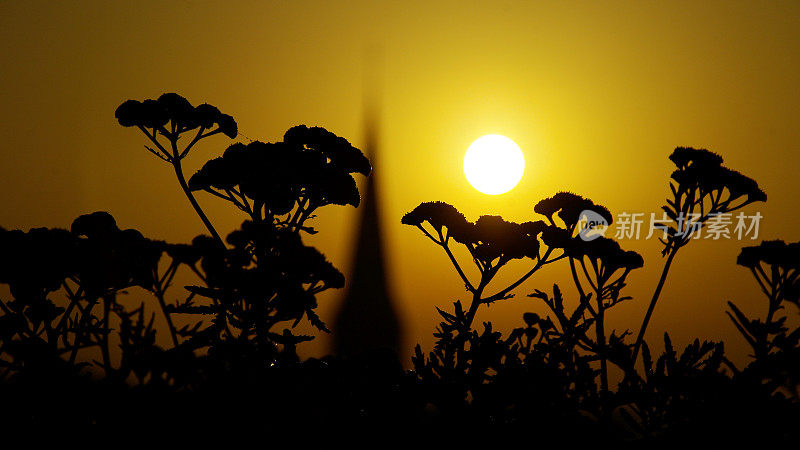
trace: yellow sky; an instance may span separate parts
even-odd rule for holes
[[[362,144],[362,86],[365,49],[378,47],[382,55],[382,154],[378,164],[394,291],[410,339],[405,348],[420,340],[429,348],[436,321],[434,308],[465,297],[461,284],[442,253],[414,229],[400,225],[400,216],[424,200],[452,202],[471,219],[489,213],[520,221],[532,219],[535,201],[567,188],[608,206],[612,212],[657,212],[668,192],[669,151],[679,145],[709,148],[722,154],[728,165],[757,179],[769,196],[769,203],[748,209],[763,214],[761,238],[797,241],[798,143],[800,139],[800,4],[795,2],[617,2],[407,1],[393,2],[129,2],[0,2],[0,140],[2,144],[0,223],[4,227],[67,226],[77,214],[108,209],[123,227],[134,227],[154,238],[185,242],[203,230],[167,166],[144,151],[142,135],[117,125],[112,113],[122,100],[151,98],[168,91],[179,92],[195,104],[207,102],[234,116],[246,137],[274,142],[294,124],[321,125],[358,145]],[[726,340],[737,361],[744,355],[742,341],[724,314],[725,302],[731,299],[760,314],[766,306],[747,270],[734,265],[742,241],[698,242],[680,252],[649,330],[651,340],[669,327],[680,344],[692,336]],[[519,144],[527,158],[524,179],[509,193],[491,198],[470,188],[462,174],[461,159],[472,140],[489,133],[505,134]],[[620,306],[610,321],[612,327],[637,329],[662,265],[657,241],[622,242],[645,257],[645,268],[630,276],[628,293],[636,299]],[[348,268],[354,209],[328,209],[318,220],[320,235],[310,240],[344,271]],[[492,320],[503,329],[519,324],[522,311],[544,311],[524,293],[570,282],[563,270],[554,266],[519,288],[520,298],[479,314],[479,320]],[[232,230],[244,217],[202,193],[198,196],[219,230]],[[189,174],[230,143],[219,136],[198,145],[185,165]],[[321,316],[330,322],[339,294],[322,297]],[[320,355],[327,340],[307,351]]]

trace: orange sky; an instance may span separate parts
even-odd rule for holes
[[[0,177],[0,224],[6,227],[67,226],[77,214],[108,209],[123,227],[135,227],[151,238],[185,241],[204,231],[166,166],[145,151],[141,134],[118,126],[112,113],[123,100],[151,98],[172,90],[196,103],[209,102],[235,117],[246,137],[274,142],[294,124],[321,125],[358,145],[362,144],[362,85],[365,49],[379,47],[382,54],[382,155],[378,165],[394,292],[410,339],[405,348],[420,340],[429,348],[437,320],[434,308],[466,296],[444,255],[415,229],[400,225],[400,216],[422,201],[441,200],[454,204],[472,219],[489,213],[520,221],[533,219],[533,203],[566,188],[608,206],[612,212],[657,212],[668,192],[669,152],[678,145],[710,148],[724,155],[727,165],[757,179],[770,198],[767,204],[748,209],[762,213],[761,238],[797,241],[797,150],[800,137],[800,3],[792,2],[624,2],[405,1],[382,2],[149,2],[0,3],[0,141],[4,145]],[[725,339],[736,361],[744,357],[743,342],[723,312],[729,299],[763,315],[765,304],[747,270],[734,264],[742,241],[695,242],[679,254],[647,335],[654,341],[668,327],[682,344],[690,337]],[[522,182],[509,193],[491,198],[469,187],[460,168],[463,153],[474,139],[488,133],[506,134],[522,147],[527,163]],[[657,241],[621,242],[645,257],[645,268],[631,275],[627,293],[636,299],[618,307],[609,320],[612,327],[637,329],[662,265]],[[322,232],[310,240],[344,271],[349,267],[355,209],[328,208],[316,222]],[[480,313],[478,320],[491,320],[504,329],[520,324],[523,311],[544,311],[524,295],[536,288],[549,290],[553,282],[570,285],[562,266],[543,271],[516,291],[520,298]],[[201,193],[198,198],[220,230],[233,230],[244,216]],[[188,175],[230,143],[219,135],[197,147],[185,164]],[[340,293],[322,297],[321,316],[331,323]],[[322,354],[327,337],[306,352]]]

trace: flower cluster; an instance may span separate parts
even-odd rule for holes
[[[663,241],[665,245],[664,254],[688,243],[693,230],[697,229],[710,218],[734,211],[754,202],[766,201],[767,197],[755,180],[722,165],[722,157],[708,150],[683,147],[677,147],[669,157],[677,168],[671,175],[673,182],[670,186],[674,198],[667,200],[667,206],[662,207],[668,217],[676,223],[667,229],[668,238]],[[693,221],[685,220],[686,217],[696,217]]]
[[[112,216],[104,211],[81,216],[74,220],[70,231],[61,229],[35,228],[26,233],[18,230],[0,232],[0,246],[3,250],[0,259],[1,282],[8,283],[15,298],[29,298],[58,290],[66,278],[74,278],[89,297],[97,297],[113,291],[133,286],[151,289],[153,285],[153,273],[164,249],[163,242],[149,240],[133,229],[120,230]]]
[[[127,127],[137,126],[141,128],[157,130],[166,136],[176,135],[181,133],[199,128],[210,129],[217,125],[217,131],[231,138],[235,138],[238,133],[237,125],[234,119],[229,115],[221,113],[218,108],[205,103],[195,107],[183,97],[174,93],[165,93],[156,100],[148,99],[143,101],[127,100],[116,109],[115,116],[121,125]],[[166,127],[171,122],[172,128]]]
[[[154,274],[165,247],[164,242],[147,239],[136,229],[119,229],[113,217],[108,212],[96,212],[80,216],[73,221],[71,231],[78,239],[79,252],[77,277],[87,294],[101,296],[107,292],[136,286],[151,290],[155,281]]]
[[[294,127],[287,131],[282,142],[266,143],[256,141],[246,145],[239,143],[233,144],[219,157],[208,161],[189,181],[189,186],[193,191],[202,190],[229,201],[258,221],[289,213],[297,207],[302,208],[305,218],[316,208],[331,204],[359,206],[360,197],[353,173],[368,175],[371,171],[370,163],[360,150],[354,147],[346,140],[322,128],[317,127],[309,128],[303,125]]]
[[[754,268],[762,263],[780,268],[785,271],[796,269],[800,269],[800,242],[788,244],[781,240],[774,240],[772,241],[762,241],[761,245],[742,248],[740,254],[737,259],[737,264],[749,268]]]
[[[790,332],[786,316],[778,317],[778,312],[784,309],[784,299],[800,307],[800,246],[800,242],[788,244],[780,240],[762,241],[759,246],[743,247],[737,259],[738,264],[750,270],[768,301],[766,316],[762,319],[749,317],[732,302],[728,302],[730,309],[726,313],[748,343],[753,349],[755,357],[763,364],[777,353],[784,351],[788,354],[796,353],[800,345],[800,328]]]
[[[489,215],[480,216],[476,222],[470,222],[454,207],[444,202],[424,202],[402,217],[401,223],[422,228],[424,223],[428,223],[439,236],[439,239],[431,238],[440,243],[450,238],[468,248],[475,258],[487,265],[496,260],[501,265],[512,259],[531,258],[538,259],[540,251],[539,236],[550,227],[542,221],[519,223],[506,221],[499,216]]]
[[[613,222],[613,217],[607,208],[601,205],[596,204],[591,200],[570,192],[558,192],[552,197],[539,201],[534,207],[534,211],[539,214],[546,216],[550,224],[555,225],[553,216],[557,213],[558,217],[563,221],[569,231],[573,231],[578,223],[581,219],[581,213],[587,211],[591,211],[598,214],[606,220],[609,225]]]
[[[598,266],[602,265],[605,273],[610,274],[620,269],[628,271],[642,267],[644,262],[642,257],[637,252],[624,250],[620,247],[619,243],[611,239],[603,237],[599,237],[590,241],[585,241],[579,238],[572,238],[573,244],[567,247],[567,254],[573,258],[579,258],[586,257],[596,262]]]
[[[189,286],[190,291],[201,296],[213,299],[215,305],[210,309],[246,333],[253,329],[268,330],[278,322],[293,320],[296,324],[306,315],[311,324],[324,331],[329,331],[313,310],[318,306],[315,295],[325,290],[344,287],[344,276],[316,248],[303,245],[300,235],[286,228],[276,229],[273,223],[245,221],[239,230],[234,231],[228,235],[227,242],[233,247],[221,250],[203,239],[195,239],[189,248],[175,248],[181,257],[194,261],[195,255],[200,255],[200,264],[207,287]],[[176,310],[183,312],[197,311],[196,307],[185,305]]]

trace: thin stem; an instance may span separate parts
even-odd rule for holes
[[[468,291],[475,293],[476,290],[470,282],[457,261],[455,257],[447,245],[447,241],[442,234],[441,230],[437,230],[439,234],[441,245],[454,266],[465,285]]]
[[[155,288],[154,293],[159,303],[163,315],[167,323],[170,334],[174,347],[178,347],[179,344],[175,327],[171,318],[171,316],[166,307],[165,294],[166,289],[169,285],[174,275],[177,270],[178,264],[173,262],[167,270],[163,277]]]
[[[488,302],[500,299],[506,296],[506,295],[525,281],[544,265],[552,261],[547,261],[547,259],[551,253],[553,249],[548,249],[545,253],[543,257],[539,259],[535,266],[528,272],[515,282],[506,288],[499,292],[483,300]]]
[[[183,174],[180,159],[175,159],[172,164],[180,185],[192,206],[212,236],[222,248],[226,248],[222,239],[213,226],[210,221],[197,202],[186,181]]]
[[[574,283],[577,289],[582,302],[583,302],[586,297],[585,293],[580,282],[576,268],[573,258],[569,258],[569,262],[571,271],[573,277]]]
[[[89,334],[84,328],[90,320],[92,310],[97,303],[97,299],[91,299],[88,304],[83,310],[79,319],[75,338],[69,360],[70,365],[74,365],[78,351],[86,334]]]
[[[644,339],[645,333],[656,304],[666,280],[668,272],[679,247],[673,247],[669,253],[660,277],[658,284],[651,300],[638,335],[635,344],[632,360],[632,367],[634,366],[641,346]]]
[[[756,337],[759,348],[755,350],[758,353],[756,357],[764,357],[768,355],[770,350],[771,344],[769,340],[769,331],[767,331],[772,323],[775,313],[778,309],[780,298],[778,294],[778,286],[780,282],[780,277],[776,276],[778,271],[777,266],[773,265],[772,270],[773,277],[771,279],[767,278],[770,283],[770,287],[768,311],[763,329],[763,331]]]
[[[166,310],[166,303],[162,292],[156,295],[163,314],[166,320],[171,337],[174,347],[178,347],[179,344],[175,327],[172,321],[170,313]]]
[[[101,350],[103,361],[103,365],[107,376],[110,375],[111,370],[111,366],[109,344],[110,325],[109,324],[111,303],[106,295],[103,298],[104,309],[103,316],[103,329]]]
[[[205,127],[200,127],[198,132],[194,138],[187,146],[182,152],[179,156],[180,159],[183,159],[188,153],[193,146],[203,137],[202,134],[205,129]]]
[[[608,371],[607,367],[606,344],[604,329],[604,309],[602,305],[602,299],[598,291],[597,297],[598,309],[595,322],[595,326],[597,339],[597,345],[599,352],[601,367],[601,386],[602,392],[608,392]]]
[[[482,293],[488,283],[497,271],[494,269],[489,269],[489,271],[482,273],[481,281],[473,294],[472,302],[466,316],[466,324],[467,328],[471,328],[472,323],[477,312],[478,308],[483,301],[481,298]]]

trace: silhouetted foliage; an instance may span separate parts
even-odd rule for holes
[[[667,219],[661,226],[664,237],[658,239],[665,245],[662,253],[666,259],[659,282],[656,287],[638,334],[634,351],[634,362],[644,339],[646,330],[667,277],[671,265],[679,249],[688,244],[705,223],[713,218],[728,214],[755,202],[765,202],[767,197],[754,180],[726,167],[722,166],[723,158],[717,154],[704,149],[677,147],[669,157],[677,168],[671,175],[670,188],[672,196],[666,200],[667,205],[661,206]]]
[[[316,249],[303,243],[304,234],[316,233],[311,220],[325,205],[360,206],[355,174],[370,175],[370,161],[348,141],[320,127],[291,127],[280,142],[230,145],[185,182],[181,162],[198,141],[219,133],[233,139],[238,134],[235,120],[207,103],[196,107],[177,94],[164,94],[156,100],[126,101],[115,112],[121,126],[138,128],[156,148],[146,148],[174,168],[178,183],[209,232],[183,244],[148,239],[134,229],[121,229],[110,213],[98,212],[77,217],[69,229],[34,228],[28,231],[0,229],[0,283],[8,285],[11,299],[0,298],[0,423],[7,425],[119,425],[177,430],[263,430],[288,434],[368,428],[396,432],[447,434],[467,426],[470,433],[525,433],[532,443],[556,440],[563,446],[622,440],[684,443],[705,441],[722,444],[757,438],[763,443],[798,439],[800,368],[800,328],[792,329],[785,311],[800,306],[800,245],[771,240],[743,249],[736,263],[750,270],[768,301],[764,318],[753,318],[731,302],[728,315],[752,349],[752,360],[740,370],[725,355],[723,343],[696,340],[679,350],[665,332],[663,353],[655,356],[643,335],[676,252],[691,241],[691,232],[718,215],[767,199],[755,181],[722,166],[722,157],[709,151],[678,147],[669,158],[676,165],[667,206],[663,256],[668,257],[637,340],[631,343],[631,330],[609,330],[605,322],[618,303],[632,299],[624,293],[629,274],[645,265],[642,256],[608,238],[581,234],[588,213],[613,223],[610,209],[574,193],[559,192],[532,207],[542,218],[515,224],[495,215],[483,215],[473,222],[448,203],[426,201],[401,218],[441,248],[466,289],[468,305],[457,299],[450,310],[435,308],[441,318],[431,352],[415,346],[411,370],[405,370],[392,352],[374,352],[351,358],[332,357],[299,359],[297,347],[315,337],[295,331],[303,321],[321,333],[329,330],[317,311],[317,295],[345,285],[344,276]],[[577,295],[569,299],[556,284],[550,293],[537,289],[518,302],[535,300],[540,312],[526,311],[519,326],[504,335],[488,319],[475,326],[475,318],[495,302],[515,300],[515,291],[543,267],[563,260],[568,264]],[[247,219],[223,240],[193,196],[199,190],[220,198],[247,214]],[[499,271],[510,272],[513,260],[526,269],[509,283],[499,286]],[[181,289],[172,289],[179,272],[195,280]],[[192,138],[179,148],[184,133]]]
[[[360,196],[352,173],[370,174],[371,166],[362,153],[345,140],[319,127],[296,126],[287,131],[283,142],[275,143],[252,142],[247,145],[238,143],[230,146],[221,157],[208,161],[189,181],[189,187],[194,191],[203,190],[232,203],[257,222],[265,221],[300,229],[317,208],[330,204],[359,206]],[[309,227],[305,231],[314,232]]]

